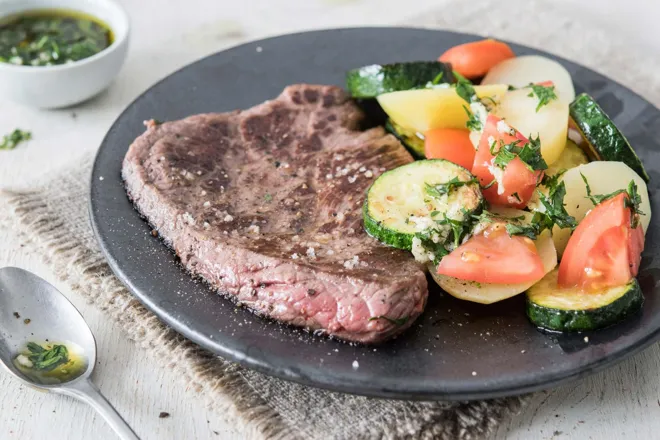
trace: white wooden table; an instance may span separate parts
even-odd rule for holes
[[[16,127],[32,130],[35,140],[10,152],[0,152],[0,185],[27,185],[41,175],[64,164],[85,150],[94,150],[117,115],[133,98],[153,83],[177,68],[232,42],[237,37],[253,39],[306,29],[345,26],[393,24],[419,14],[438,3],[434,0],[240,0],[185,0],[123,0],[133,25],[131,49],[124,69],[112,88],[95,99],[75,108],[55,111],[37,111],[0,100],[0,132],[7,132]],[[116,325],[57,282],[38,256],[20,243],[11,231],[0,229],[0,266],[13,265],[32,270],[57,285],[78,306],[97,337],[100,358],[94,380],[143,439],[231,439],[237,437],[231,425],[204,407],[166,369],[154,368],[139,348],[126,340]],[[500,439],[547,439],[574,438],[613,439],[626,437],[642,439],[658,438],[660,426],[660,401],[659,358],[656,349],[647,351],[606,372],[575,384],[537,395],[521,415],[501,426],[496,437]],[[38,393],[22,387],[5,375],[0,374],[0,439],[114,439],[112,432],[90,408],[66,398]],[[596,0],[578,1],[561,0],[568,12],[584,20],[615,26],[620,37],[655,50],[660,49],[660,29],[654,22],[660,14],[660,6],[649,0]],[[170,418],[159,418],[159,412],[169,412]]]

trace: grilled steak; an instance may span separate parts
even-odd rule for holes
[[[407,252],[385,247],[364,233],[361,221],[364,195],[374,178],[386,170],[412,161],[409,155],[396,139],[379,128],[361,132],[358,126],[364,115],[339,87],[296,85],[286,88],[278,98],[244,111],[199,115],[161,124],[149,121],[147,131],[132,144],[124,160],[122,173],[129,197],[191,273],[202,277],[213,287],[256,312],[290,324],[324,332],[342,339],[367,343],[379,342],[406,329],[422,311],[428,295],[425,274]]]

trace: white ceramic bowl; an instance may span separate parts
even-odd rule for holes
[[[51,66],[21,66],[0,62],[0,97],[33,107],[44,108],[57,108],[69,106],[89,99],[108,87],[121,68],[127,53],[129,37],[129,20],[123,9],[112,0],[0,0],[0,18],[35,9],[65,9],[79,11],[98,18],[110,27],[114,35],[114,41],[108,48],[92,56],[73,63]]]

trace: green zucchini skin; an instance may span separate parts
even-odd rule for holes
[[[527,295],[526,313],[531,322],[538,327],[548,330],[563,332],[575,332],[600,329],[618,323],[641,309],[644,299],[641,289],[636,279],[633,279],[626,287],[625,293],[612,302],[596,308],[574,310],[546,307],[534,301],[533,296]],[[589,293],[579,293],[579,295],[589,295]],[[533,286],[530,291],[537,287]]]
[[[396,137],[409,151],[416,160],[420,160],[425,159],[425,141],[414,133],[407,130],[400,126],[390,119],[388,119],[385,124],[385,129]]]
[[[641,161],[623,134],[591,96],[582,92],[569,106],[569,112],[571,118],[588,144],[587,155],[593,160],[618,161],[623,162],[636,172],[647,182],[651,180]]]
[[[411,250],[413,246],[413,239],[427,228],[418,229],[415,222],[409,222],[413,213],[429,224],[435,224],[429,212],[424,215],[420,214],[420,210],[425,210],[429,204],[433,204],[433,210],[438,211],[442,219],[442,213],[451,212],[453,207],[461,207],[456,212],[461,212],[459,221],[469,221],[472,214],[479,212],[483,204],[483,197],[477,182],[466,185],[452,191],[444,202],[436,201],[424,193],[425,183],[434,184],[447,182],[455,177],[462,181],[474,179],[473,175],[463,167],[442,159],[416,161],[385,172],[375,180],[367,192],[363,207],[363,226],[367,233],[383,243],[399,249]],[[395,208],[385,202],[391,196],[402,204],[394,203]]]
[[[424,87],[442,73],[442,77],[438,83],[451,83],[454,79],[450,64],[434,61],[416,62],[399,63],[384,65],[371,65],[348,71],[346,77],[347,89],[353,98],[374,98],[380,94]]]
[[[365,231],[371,236],[381,242],[398,249],[411,250],[412,246],[412,239],[415,235],[398,233],[397,232],[384,227],[381,222],[376,219],[369,214],[368,203],[366,200],[363,206],[363,223]]]

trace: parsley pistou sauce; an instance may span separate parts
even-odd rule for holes
[[[0,19],[0,62],[29,66],[49,66],[70,63],[90,57],[100,52],[110,46],[113,40],[112,30],[104,23],[94,17],[75,11],[55,9],[28,11]]]
[[[54,385],[68,382],[77,378],[87,370],[88,364],[81,347],[72,343],[59,343],[45,342],[41,343],[29,342],[23,350],[15,356],[13,363],[15,367],[34,382],[44,385]]]

